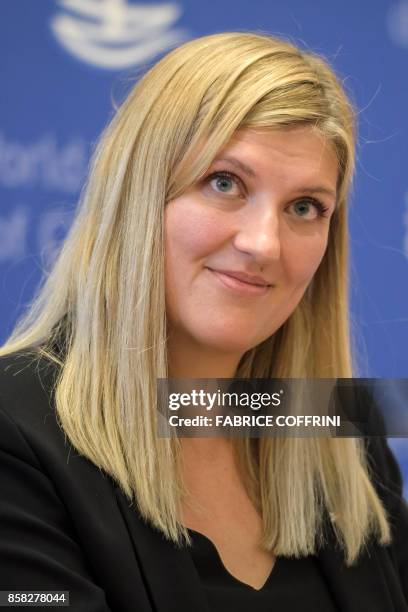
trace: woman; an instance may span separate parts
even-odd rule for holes
[[[2,472],[1,590],[70,590],[70,606],[76,611],[150,611],[270,609],[408,611],[408,512],[401,493],[401,473],[384,439],[324,438],[159,438],[156,429],[156,378],[268,378],[272,377],[329,378],[353,376],[347,310],[347,202],[354,166],[355,126],[353,108],[334,73],[323,59],[272,36],[247,33],[224,33],[195,39],[170,52],[139,81],[119,110],[98,144],[80,207],[61,252],[31,308],[1,350],[0,384]]]

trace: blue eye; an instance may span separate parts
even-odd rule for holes
[[[302,200],[298,202],[297,202],[293,205],[299,216],[305,216],[310,212],[311,206],[311,202],[306,200]],[[316,207],[314,207],[314,212],[316,212]]]
[[[215,191],[221,193],[230,194],[233,189],[234,185],[238,187],[237,195],[240,195],[238,184],[239,179],[233,174],[225,171],[221,172],[217,172],[210,175],[207,179],[208,183],[214,183],[216,187],[213,187]]]
[[[329,209],[325,206],[318,200],[313,198],[309,199],[304,199],[294,203],[293,207],[298,211],[297,216],[301,218],[307,216],[313,206],[315,216],[314,214],[313,218],[319,217],[318,218],[326,217],[326,214]]]
[[[227,177],[218,177],[216,180],[215,178],[216,182],[217,188],[221,190],[222,191],[228,191],[229,187],[232,183],[231,179]]]
[[[302,201],[294,204],[295,208],[297,207],[297,210],[302,216],[308,212],[310,208],[310,203],[308,202]]]

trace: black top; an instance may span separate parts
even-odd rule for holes
[[[334,603],[327,585],[313,556],[296,559],[281,557],[276,558],[275,564],[264,585],[258,590],[234,577],[225,567],[213,542],[202,533],[189,529],[190,534],[194,545],[189,549],[206,595],[211,612],[224,612],[229,609],[238,612],[272,612],[288,611],[315,612],[318,608],[319,612],[334,612],[338,609]]]
[[[147,524],[135,503],[131,503],[115,481],[71,446],[59,425],[54,404],[55,366],[43,363],[35,364],[26,355],[0,357],[0,590],[70,591],[70,606],[66,612],[211,612],[210,603],[217,589],[207,596],[188,547],[172,545],[157,529]],[[372,538],[354,567],[346,567],[330,522],[325,523],[326,541],[312,560],[324,578],[337,609],[342,612],[408,612],[408,506],[402,497],[402,476],[394,456],[384,437],[371,437],[364,440],[373,481],[390,517],[393,539],[389,546],[381,546]],[[298,578],[303,561],[281,560],[272,572],[269,593],[276,601],[286,582],[288,586],[280,597],[289,612],[297,607],[288,603],[290,597],[302,592],[305,600],[309,586]],[[264,593],[245,587],[254,600],[260,600]],[[224,612],[239,610],[238,604],[221,604]],[[58,610],[62,608],[43,606],[35,610]],[[270,603],[269,610],[283,608]],[[320,597],[318,610],[324,610]],[[256,607],[252,601],[248,611]]]

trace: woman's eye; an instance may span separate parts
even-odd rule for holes
[[[295,215],[301,218],[304,218],[308,220],[313,220],[317,218],[325,217],[328,210],[320,201],[313,199],[305,199],[294,203],[292,206],[295,211]]]
[[[230,195],[241,195],[241,193],[238,184],[238,179],[232,174],[224,172],[217,172],[219,173],[214,173],[208,177],[207,181],[211,185],[212,189],[218,193],[224,193]]]

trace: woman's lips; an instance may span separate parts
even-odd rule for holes
[[[224,286],[238,294],[245,295],[261,296],[266,294],[272,286],[270,285],[260,285],[247,282],[238,279],[232,276],[222,272],[208,268],[207,268],[216,278]]]

